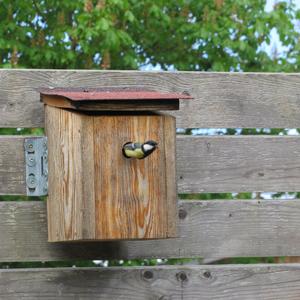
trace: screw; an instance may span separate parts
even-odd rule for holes
[[[36,181],[35,176],[34,174],[30,174],[27,179],[27,184],[29,188],[35,188],[36,186]]]
[[[36,162],[35,158],[33,157],[32,156],[32,155],[28,157],[27,165],[31,167],[35,166]]]
[[[25,149],[30,152],[31,152],[33,148],[33,144],[31,143],[26,143],[25,145]]]
[[[30,152],[34,152],[34,145],[32,141],[30,140],[28,140],[24,145],[26,151],[32,153]]]

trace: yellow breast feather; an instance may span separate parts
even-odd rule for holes
[[[137,158],[140,159],[144,157],[144,154],[141,148],[139,148],[134,150],[126,149],[125,147],[124,151],[127,157],[133,158]]]

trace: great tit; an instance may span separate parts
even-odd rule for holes
[[[133,158],[142,159],[148,156],[156,149],[158,144],[154,141],[150,140],[142,144],[140,143],[129,142],[124,145],[122,150],[123,154],[126,158]]]

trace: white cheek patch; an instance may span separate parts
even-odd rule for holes
[[[143,144],[144,151],[149,151],[153,149],[154,147],[154,146],[146,144],[144,146]]]

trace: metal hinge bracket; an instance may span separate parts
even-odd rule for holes
[[[26,138],[24,142],[25,157],[26,169],[26,190],[28,196],[43,196],[48,194],[48,152],[47,137],[34,137],[32,138]]]

